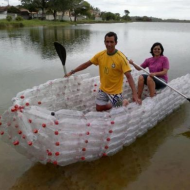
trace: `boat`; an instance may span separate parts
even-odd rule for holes
[[[160,121],[176,109],[185,102],[184,98],[170,88],[167,87],[160,91],[152,98],[148,97],[148,89],[144,89],[142,105],[138,105],[132,101],[132,94],[128,83],[124,79],[123,83],[124,89],[123,95],[131,102],[125,107],[112,108],[111,110],[102,112],[96,112],[95,107],[95,98],[100,85],[99,76],[93,77],[88,74],[75,75],[65,78],[61,78],[48,81],[45,83],[23,91],[18,93],[12,100],[12,106],[4,112],[0,119],[0,138],[32,161],[36,162],[40,162],[44,164],[51,163],[62,166],[81,161],[90,161],[98,159],[105,156],[110,156],[121,150],[124,146],[128,146],[156,125]],[[190,74],[171,80],[168,84],[185,95],[190,96]],[[139,76],[143,71],[137,71],[132,68],[132,75],[136,84]]]

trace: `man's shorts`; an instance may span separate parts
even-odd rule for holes
[[[157,89],[161,89],[165,87],[166,87],[166,85],[155,78],[153,76],[153,79],[155,83],[155,88]],[[148,85],[147,84],[147,79],[148,75],[146,74],[142,74],[142,75],[144,79],[144,84]],[[164,81],[162,82],[165,82],[164,79],[158,78]]]
[[[110,101],[113,107],[118,107],[122,106],[123,102],[123,100],[122,93],[118,94],[108,94],[104,92],[100,89],[99,89],[96,99],[96,104],[99,105],[104,105],[108,104],[109,100]]]

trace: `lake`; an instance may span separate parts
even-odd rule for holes
[[[45,165],[37,163],[33,163],[0,140],[0,166],[1,170],[0,177],[0,189],[106,189],[145,190],[170,190],[189,189],[190,165],[190,104],[187,102],[160,122],[151,130],[132,144],[113,156],[100,159],[96,161],[87,163],[78,163],[63,167],[57,167],[51,164]],[[28,88],[31,88],[52,79],[63,77],[64,74],[61,62],[54,48],[53,43],[55,40],[61,43],[65,46],[67,53],[66,68],[68,72],[88,60],[95,54],[105,48],[104,43],[104,37],[107,32],[112,31],[116,32],[118,36],[118,43],[116,48],[122,51],[129,58],[133,59],[137,64],[141,64],[146,58],[151,56],[150,49],[153,43],[157,42],[161,42],[164,47],[164,53],[170,60],[169,80],[190,73],[189,59],[190,60],[190,23],[134,23],[103,24],[93,24],[75,25],[67,27],[40,27],[0,30],[0,116],[11,104],[11,99],[19,92]],[[89,69],[79,73],[89,72],[92,76],[98,75],[98,68],[92,65]]]

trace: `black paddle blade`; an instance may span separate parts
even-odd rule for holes
[[[187,99],[190,103],[190,98],[188,98]]]
[[[54,45],[58,55],[61,60],[63,67],[65,65],[66,59],[66,51],[64,47],[59,43],[58,42],[54,42]]]

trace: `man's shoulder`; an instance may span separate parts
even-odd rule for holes
[[[108,53],[107,52],[106,50],[103,50],[99,52],[94,56],[100,56]]]
[[[101,51],[96,54],[90,59],[91,63],[92,63],[96,65],[98,65],[98,62],[105,56],[103,55],[107,55],[106,51],[107,52],[108,51],[104,50],[102,51]]]
[[[117,54],[118,60],[119,60],[127,64],[128,62],[127,57],[124,55],[125,54],[120,51],[118,49],[116,53]]]
[[[116,53],[118,54],[118,55],[126,58],[127,57],[123,54],[125,53],[123,53],[119,50],[118,49]]]

